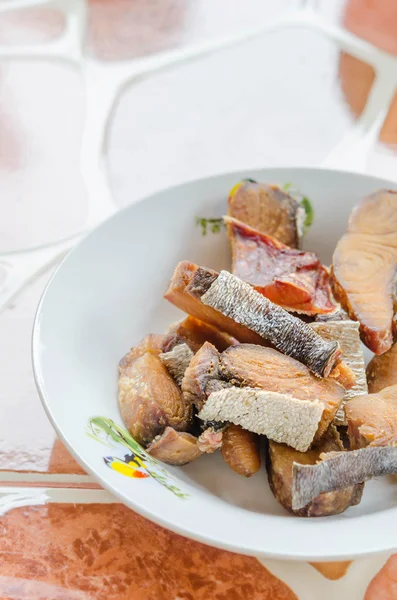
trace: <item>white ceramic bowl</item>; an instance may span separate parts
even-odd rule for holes
[[[128,478],[129,469],[122,461],[129,450],[113,441],[109,447],[98,442],[99,429],[87,430],[87,424],[93,416],[103,416],[122,426],[117,400],[117,363],[126,351],[149,332],[161,332],[183,315],[162,298],[177,261],[185,259],[217,269],[228,268],[231,263],[225,234],[208,234],[204,238],[195,224],[195,216],[220,216],[226,212],[228,190],[243,177],[279,184],[291,182],[311,199],[315,212],[315,221],[305,241],[304,247],[317,251],[325,264],[329,264],[335,244],[345,229],[350,210],[360,198],[380,187],[393,187],[392,183],[367,176],[319,169],[280,168],[276,169],[249,170],[202,179],[163,191],[125,209],[90,233],[65,259],[46,288],[38,308],[33,337],[33,362],[37,384],[45,409],[58,434],[81,465],[125,504],[150,519],[176,532],[212,545],[252,555],[294,559],[335,560],[395,549],[397,545],[397,487],[390,477],[368,482],[360,505],[334,517],[306,519],[291,516],[275,501],[268,486],[265,468],[248,481],[231,471],[219,455],[208,455],[185,467],[159,467],[145,459],[139,470],[143,478]],[[108,456],[120,459],[118,471],[110,468],[103,459]],[[157,475],[157,479],[148,475],[147,469]]]

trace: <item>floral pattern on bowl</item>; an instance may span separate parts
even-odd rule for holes
[[[108,467],[121,474],[127,477],[140,479],[151,478],[155,479],[158,483],[165,487],[179,498],[186,499],[188,495],[175,486],[166,471],[162,469],[158,462],[145,451],[140,444],[138,444],[126,429],[118,425],[110,419],[102,416],[97,416],[90,419],[86,431],[87,435],[93,439],[110,448],[121,449],[121,447],[127,448],[128,453],[121,458],[112,454],[103,457],[104,462]]]

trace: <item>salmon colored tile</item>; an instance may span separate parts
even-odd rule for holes
[[[214,549],[173,534],[149,522],[123,506],[116,505],[53,505],[12,510],[2,518],[0,538],[0,598],[7,598],[10,590],[13,598],[35,600],[85,599],[90,600],[238,600],[297,600],[286,585],[272,575],[254,559]],[[42,596],[34,595],[43,583]]]
[[[14,10],[7,13],[0,13],[0,44],[4,45],[29,44],[37,44],[50,41],[60,36],[64,30],[65,20],[63,14],[59,11],[45,7],[32,7],[32,8],[21,10]]]
[[[5,60],[0,62],[0,172],[1,184],[0,209],[2,217],[0,221],[0,253],[58,240],[79,230],[84,224],[87,210],[85,189],[81,175],[79,162],[84,100],[81,79],[77,71],[71,67],[45,61]]]
[[[198,0],[194,2],[186,2],[186,0],[127,0],[89,0],[89,13],[87,39],[87,48],[90,53],[103,60],[126,59],[190,44],[201,40],[234,32],[246,27],[256,26],[259,20],[267,20],[294,4],[294,0],[285,0],[281,3],[277,3],[272,0],[247,0],[243,2],[236,0]]]
[[[348,0],[345,4],[342,19],[346,29],[388,52],[397,55],[397,3],[393,0],[379,0],[375,3],[371,0]],[[347,101],[352,110],[356,115],[360,115],[365,105],[375,77],[375,73],[372,67],[353,57],[343,53],[340,60],[340,76],[344,93]],[[380,140],[388,144],[397,144],[397,94],[396,94],[382,128]]]
[[[21,295],[16,306],[0,313],[0,354],[2,358],[0,362],[0,462],[1,470],[82,474],[83,471],[57,439],[54,431],[45,414],[38,396],[33,377],[30,352],[32,323],[38,300],[50,274],[41,277]]]
[[[332,580],[337,580],[345,576],[349,568],[353,561],[341,561],[339,562],[315,562],[309,563],[326,578]]]
[[[48,472],[56,474],[63,474],[67,473],[74,474],[85,474],[85,472],[79,464],[74,459],[59,439],[55,439],[51,452],[49,461]]]
[[[394,555],[389,559],[381,570],[374,578],[368,587],[364,600],[397,600],[397,555]]]

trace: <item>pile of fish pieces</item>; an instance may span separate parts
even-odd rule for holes
[[[389,337],[395,335],[393,322],[386,329],[383,317],[376,320],[371,312],[360,277],[347,271],[356,249],[366,244],[364,262],[375,243],[393,259],[394,231],[387,230],[383,239],[379,223],[374,223],[373,202],[380,206],[381,221],[387,213],[391,192],[381,191],[364,201],[351,217],[348,232],[336,249],[331,275],[314,254],[298,250],[302,229],[301,207],[293,198],[275,186],[246,182],[234,187],[229,199],[229,213],[226,221],[232,253],[232,272],[216,272],[185,261],[177,265],[165,298],[190,315],[185,320],[172,326],[167,335],[149,335],[121,360],[119,368],[119,400],[122,416],[132,435],[153,456],[171,465],[182,465],[220,448],[224,459],[233,470],[247,478],[255,474],[261,467],[260,439],[265,440],[266,461],[269,483],[276,499],[289,511],[299,516],[325,516],[339,513],[360,502],[365,481],[375,476],[397,472],[396,428],[397,416],[397,346],[389,346]],[[391,348],[369,364],[366,376],[360,336],[375,351]],[[391,268],[382,269],[389,282],[386,298],[378,296],[373,300],[390,311],[391,291]],[[366,238],[371,227],[377,240]],[[344,310],[336,304],[331,285]]]

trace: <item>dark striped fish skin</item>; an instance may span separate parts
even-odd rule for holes
[[[314,465],[304,465],[294,462],[293,467],[292,510],[302,509],[320,494],[342,489],[362,483],[376,477],[393,474],[397,474],[397,447],[368,447],[346,452],[335,452],[325,453],[320,456],[321,462]]]
[[[276,499],[286,510],[298,516],[307,517],[329,516],[343,512],[348,508],[359,503],[363,492],[363,484],[358,484],[342,489],[319,494],[311,499],[303,508],[293,508],[293,464],[306,465],[315,465],[323,452],[343,451],[343,445],[335,428],[331,426],[321,444],[305,453],[299,452],[285,445],[269,441],[267,455],[267,468],[269,484]]]
[[[199,290],[203,304],[207,305],[221,313],[225,316],[253,331],[269,342],[281,352],[303,363],[314,373],[322,377],[327,377],[335,365],[341,354],[338,342],[326,342],[305,323],[296,318],[280,307],[274,304],[257,292],[248,284],[226,271],[221,271],[218,278],[208,286],[202,281]],[[207,286],[207,292],[203,292]]]

